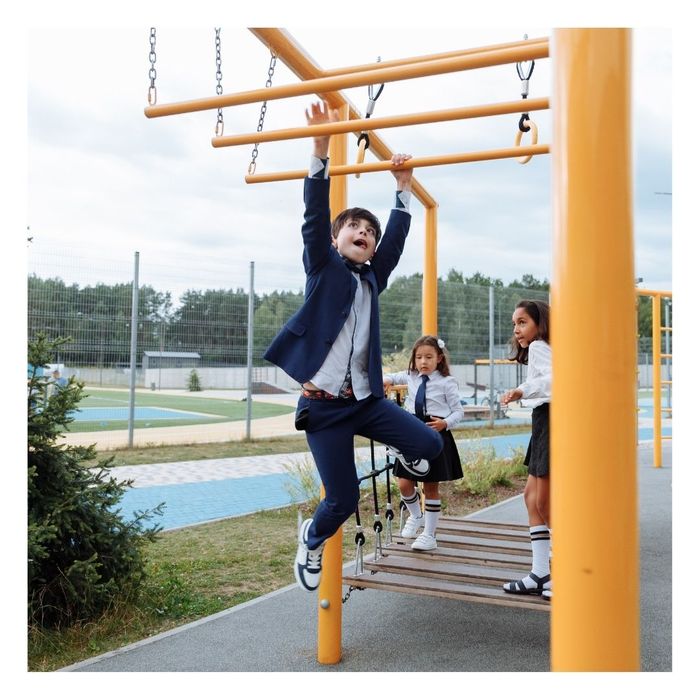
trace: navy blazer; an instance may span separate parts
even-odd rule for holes
[[[329,202],[330,179],[306,178],[304,182],[305,213],[302,234],[304,244],[303,261],[306,274],[305,300],[302,306],[284,325],[264,354],[264,358],[276,365],[301,384],[310,380],[321,367],[351,311],[357,286],[357,280],[331,242],[331,224]],[[378,295],[386,288],[389,276],[400,260],[412,218],[408,212],[393,209],[380,243],[363,277],[368,281],[371,291],[371,309],[368,376],[371,392],[376,397],[384,397],[380,339]]]

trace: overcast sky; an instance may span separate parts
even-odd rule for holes
[[[303,282],[300,260],[301,181],[248,185],[243,181],[251,158],[251,146],[214,149],[210,143],[216,120],[216,111],[152,119],[144,117],[148,82],[149,22],[137,26],[34,28],[28,60],[29,225],[33,239],[29,253],[30,269],[84,284],[121,279],[130,270],[134,252],[139,250],[145,283],[179,292],[188,287],[246,286],[248,261],[256,262],[256,289],[299,288]],[[526,274],[551,279],[552,254],[551,157],[540,155],[526,165],[510,160],[416,169],[415,176],[438,202],[438,273],[444,275],[453,267],[468,276],[477,272],[509,282]],[[671,288],[671,69],[671,31],[660,29],[634,30],[633,85],[634,200],[636,274],[651,288]],[[522,28],[401,28],[371,25],[362,30],[361,41],[338,41],[334,28],[285,27],[323,69],[478,46],[552,35],[552,27],[522,24]],[[374,109],[374,117],[520,99],[520,83],[514,64],[442,76],[387,83]],[[157,25],[156,64],[158,104],[214,95],[216,86],[214,27]],[[512,146],[520,115],[504,116],[384,130],[379,134],[392,150],[427,156]],[[264,87],[270,58],[268,51],[245,27],[221,23],[222,86],[224,94]],[[348,178],[348,204],[368,207],[385,220],[393,200],[394,179],[388,172]],[[309,139],[260,144],[257,173],[308,167]],[[313,96],[269,101],[264,130],[304,125],[304,110]],[[422,271],[424,213],[414,197],[412,231],[396,275]],[[261,104],[224,109],[224,134],[248,133],[256,130]],[[530,83],[530,97],[551,96],[551,59],[537,60]],[[539,127],[539,143],[551,142],[551,116],[547,110],[530,114]],[[278,60],[272,85],[299,82],[282,62]],[[343,91],[362,113],[367,106],[367,87]],[[350,135],[349,158],[354,161],[357,146]],[[86,260],[65,267],[65,259],[78,256]],[[46,266],[52,261],[63,261],[57,272]]]

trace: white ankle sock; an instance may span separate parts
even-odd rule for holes
[[[550,552],[550,533],[546,525],[538,525],[530,527],[531,542],[533,557],[532,572],[540,577],[550,574],[549,560]]]
[[[416,519],[420,518],[422,514],[421,511],[421,507],[418,490],[414,488],[414,492],[412,496],[406,497],[402,495],[402,500],[405,504],[411,516]]]
[[[424,533],[425,533],[434,537],[436,530],[439,517],[441,510],[441,499],[425,499],[425,520]]]

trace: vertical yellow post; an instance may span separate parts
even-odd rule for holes
[[[563,29],[554,31],[554,92],[553,109],[554,261],[552,295],[553,390],[552,397],[552,462],[553,598],[551,624],[551,662],[553,671],[639,671],[639,585],[635,392],[636,340],[631,179],[630,92],[631,31],[624,29]]]
[[[662,452],[661,445],[662,441],[661,416],[661,305],[661,294],[654,294],[651,299],[652,303],[652,351],[653,373],[653,414],[654,456],[654,466],[658,468],[662,466]]]
[[[438,330],[437,255],[437,206],[425,208],[425,235],[424,258],[423,285],[422,330],[423,334],[437,335]]]
[[[336,664],[340,662],[342,651],[342,526],[325,544],[321,580],[318,591],[318,639],[317,658],[320,664]],[[331,179],[330,196],[331,219],[347,207],[347,183],[346,176],[335,176]],[[330,137],[330,165],[344,165],[347,161],[347,134],[341,134]],[[348,119],[348,106],[339,107],[341,119]],[[321,498],[325,495],[322,489]]]

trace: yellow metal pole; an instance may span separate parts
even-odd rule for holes
[[[305,80],[304,82],[197,99],[175,103],[147,106],[143,111],[148,118],[166,116],[240,105],[304,95],[322,94],[348,88],[410,79],[544,58],[549,54],[548,43],[539,45],[509,48],[423,62],[406,66],[398,66],[342,75]]]
[[[539,144],[532,146],[509,147],[484,151],[453,154],[441,156],[413,157],[403,166],[397,169],[416,168],[511,158],[516,158],[528,155],[541,155],[549,153],[551,147],[547,144]],[[352,164],[341,166],[331,166],[330,171],[331,176],[384,171],[395,169],[390,160],[370,163]],[[248,175],[245,178],[246,183],[251,184],[299,179],[303,179],[308,172],[304,170],[295,170],[272,173]]]
[[[425,235],[423,285],[423,301],[422,318],[423,334],[437,335],[438,329],[438,296],[437,273],[437,206],[425,209]]]
[[[631,176],[630,98],[630,29],[561,29],[554,32],[553,136],[554,230],[554,260],[552,296],[553,381],[551,431],[552,463],[553,597],[551,621],[551,664],[554,671],[639,671],[639,576],[636,441],[636,341]],[[582,352],[595,354],[595,367],[584,373],[581,366]]]
[[[318,593],[319,607],[317,660],[322,664],[336,664],[340,662],[342,651],[342,525],[338,530],[326,543],[324,548],[322,572]],[[331,180],[330,195],[331,219],[347,207],[347,185],[345,177],[335,177]],[[336,135],[330,139],[330,163],[343,164],[347,159],[347,135]],[[347,106],[341,109],[341,115],[347,118]]]
[[[661,333],[660,329],[661,325],[661,294],[656,294],[652,296],[652,351],[653,373],[653,404],[654,408],[653,412],[654,438],[654,466],[658,468],[662,467],[662,450],[661,445],[662,441],[661,420]]]
[[[441,110],[403,115],[365,119],[354,119],[326,124],[236,135],[214,136],[211,141],[213,147],[225,147],[335,134],[364,131],[368,129],[378,129],[483,117],[542,110],[549,108],[549,98],[534,98],[532,99]]]

